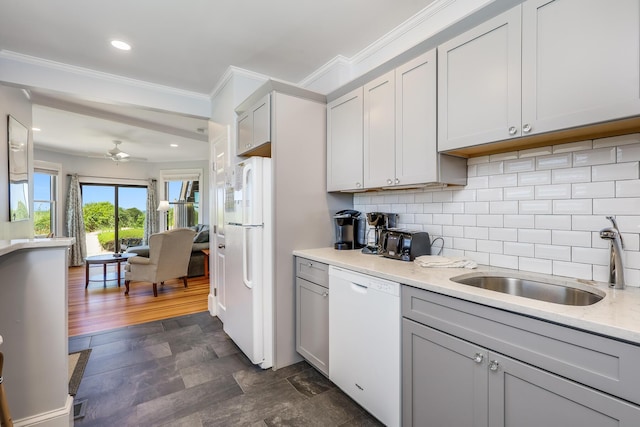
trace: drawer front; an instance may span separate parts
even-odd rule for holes
[[[589,386],[633,402],[640,405],[640,370],[636,367],[640,356],[640,347],[632,344],[510,312],[407,286],[402,286],[402,313],[405,317],[460,338]]]
[[[296,257],[296,276],[317,284],[327,288],[329,287],[328,270],[328,265],[326,264],[304,258]]]

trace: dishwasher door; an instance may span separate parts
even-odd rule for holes
[[[331,266],[329,272],[330,293],[329,298],[329,372],[330,380],[387,426],[398,426],[400,422],[400,324],[400,284]]]

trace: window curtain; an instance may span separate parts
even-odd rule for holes
[[[75,242],[71,247],[69,254],[69,266],[75,266],[83,265],[87,254],[86,245],[85,227],[84,223],[81,192],[79,179],[77,174],[73,174],[71,177],[66,203],[66,225],[68,237],[75,237]]]
[[[159,230],[157,206],[158,206],[157,195],[157,185],[156,180],[150,179],[148,185],[146,207],[146,212],[144,226],[143,244],[148,244],[149,238],[151,235],[157,233]]]

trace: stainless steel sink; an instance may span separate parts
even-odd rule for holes
[[[454,282],[480,288],[522,297],[564,305],[583,306],[594,304],[604,298],[604,293],[597,293],[585,290],[580,288],[522,278],[494,275],[481,276],[473,275],[465,275],[452,278]]]

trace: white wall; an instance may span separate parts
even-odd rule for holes
[[[363,212],[377,211],[398,213],[401,227],[429,232],[432,240],[440,235],[444,238],[444,255],[467,257],[486,265],[608,282],[609,243],[599,238],[599,230],[610,225],[606,215],[616,215],[625,245],[625,276],[628,286],[640,286],[640,133],[625,136],[586,141],[474,158],[468,160],[468,185],[464,187],[451,187],[438,190],[414,190],[373,192],[354,195],[354,208]]]
[[[33,237],[33,213],[28,221],[10,222],[8,205],[9,197],[8,190],[9,186],[8,177],[8,135],[7,131],[8,115],[12,116],[29,129],[29,172],[32,176],[33,166],[32,117],[31,104],[20,89],[7,86],[0,85],[0,142],[0,186],[0,240]],[[31,180],[29,191],[30,203],[32,206],[33,194],[33,184]]]

